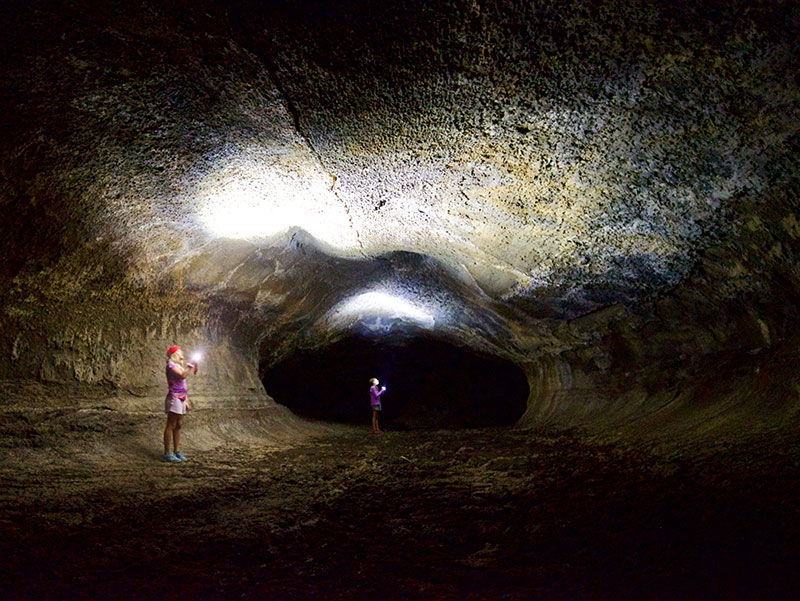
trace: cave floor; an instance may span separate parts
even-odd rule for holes
[[[0,580],[1,599],[257,599],[280,600],[333,599],[407,600],[418,599],[513,600],[557,599],[798,599],[799,451],[792,437],[660,450],[597,439],[576,431],[473,430],[465,431],[401,431],[374,435],[366,428],[334,427],[324,436],[281,447],[227,446],[195,452],[185,464],[163,464],[155,453],[110,453],[101,464],[95,444],[86,453],[36,462],[37,447],[26,449],[1,447],[0,546],[4,576]],[[193,430],[187,425],[187,449]]]

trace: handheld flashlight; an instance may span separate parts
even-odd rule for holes
[[[199,353],[194,353],[196,354],[193,354],[191,359],[192,359],[194,370],[194,374],[197,374],[198,370],[198,364],[202,357],[203,356]]]

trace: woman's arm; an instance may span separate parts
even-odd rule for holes
[[[180,367],[176,365],[172,367],[172,372],[184,379],[189,376],[192,372],[194,366],[191,364],[187,364],[186,368],[181,369]]]

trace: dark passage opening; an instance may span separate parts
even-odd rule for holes
[[[264,375],[264,384],[268,394],[297,414],[309,418],[338,422],[368,424],[370,420],[369,379],[375,377],[388,388],[382,399],[381,426],[398,429],[423,428],[467,428],[512,425],[525,411],[529,390],[527,380],[522,370],[512,362],[432,339],[413,339],[394,344],[361,337],[349,337],[322,349],[297,353],[272,366]]]

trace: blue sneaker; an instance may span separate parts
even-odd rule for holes
[[[181,460],[175,454],[170,452],[164,455],[164,460],[168,462],[180,462]]]
[[[188,461],[188,460],[181,452],[177,451],[174,454],[178,461]]]

